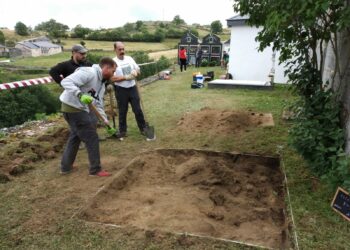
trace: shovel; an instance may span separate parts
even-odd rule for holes
[[[96,108],[91,102],[90,104],[88,104],[89,109],[96,115],[99,120],[103,123],[106,128],[111,129],[111,127],[108,122],[99,112]],[[111,136],[116,137],[118,136],[115,134]],[[117,138],[121,140],[123,138]]]
[[[156,139],[155,130],[154,132],[154,127],[149,125],[147,121],[148,121],[144,108],[143,101],[141,97],[141,96],[138,84],[136,81],[136,86],[138,94],[140,99],[141,107],[143,111],[144,117],[146,121],[146,125],[144,129],[144,131],[146,138],[147,141],[152,141]]]
[[[113,107],[114,107],[114,103],[112,93],[112,91],[109,91],[110,106],[111,112],[113,123],[113,128],[116,128],[115,115]]]

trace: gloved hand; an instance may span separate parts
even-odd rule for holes
[[[112,136],[117,133],[116,132],[117,130],[115,128],[111,127],[106,127],[106,131],[108,135]]]
[[[91,104],[93,101],[93,97],[89,95],[85,94],[82,94],[80,97],[80,101],[85,104]]]
[[[125,76],[125,80],[134,80],[135,78],[136,77],[132,74],[127,75]]]

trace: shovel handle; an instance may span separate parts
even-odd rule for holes
[[[103,117],[92,103],[91,103],[89,104],[88,105],[89,109],[92,110],[99,120],[104,123],[105,126],[110,129],[111,128],[108,123],[108,121],[106,121],[104,117]]]

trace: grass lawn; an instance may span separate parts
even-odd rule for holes
[[[145,142],[139,133],[132,112],[128,114],[129,135],[122,143],[111,139],[101,143],[102,166],[114,174],[141,152],[158,148],[194,148],[225,151],[234,151],[272,155],[281,154],[286,171],[300,249],[350,249],[349,235],[350,225],[330,208],[330,203],[335,190],[331,190],[320,182],[307,170],[305,163],[288,145],[287,136],[290,123],[281,119],[281,115],[284,105],[294,99],[287,87],[279,85],[272,91],[244,90],[191,89],[192,75],[192,68],[182,73],[177,69],[170,80],[158,81],[141,89],[146,112],[150,124],[156,126],[157,140],[153,142]],[[15,178],[10,182],[0,185],[0,249],[197,249],[251,249],[236,244],[206,239],[187,238],[162,232],[159,237],[150,236],[147,232],[133,228],[112,228],[86,223],[72,217],[109,179],[87,177],[87,169],[88,165],[86,151],[80,150],[76,162],[79,170],[67,176],[60,176],[58,172],[59,158],[37,163],[32,171]],[[269,112],[273,114],[275,127],[258,127],[245,133],[224,135],[212,133],[187,133],[177,128],[177,122],[187,112],[196,111],[206,107],[217,109],[251,110],[255,112]],[[216,77],[224,72],[217,68],[201,68],[202,73],[214,69]],[[60,118],[56,126],[66,126],[65,122]],[[103,128],[98,132],[104,134]]]

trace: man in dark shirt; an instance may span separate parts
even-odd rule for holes
[[[70,60],[59,63],[55,66],[50,69],[49,73],[50,75],[55,81],[56,82],[60,84],[62,80],[63,79],[71,74],[79,67],[89,67],[93,65],[90,62],[86,61],[87,49],[81,45],[77,44],[72,47],[72,55]]]

